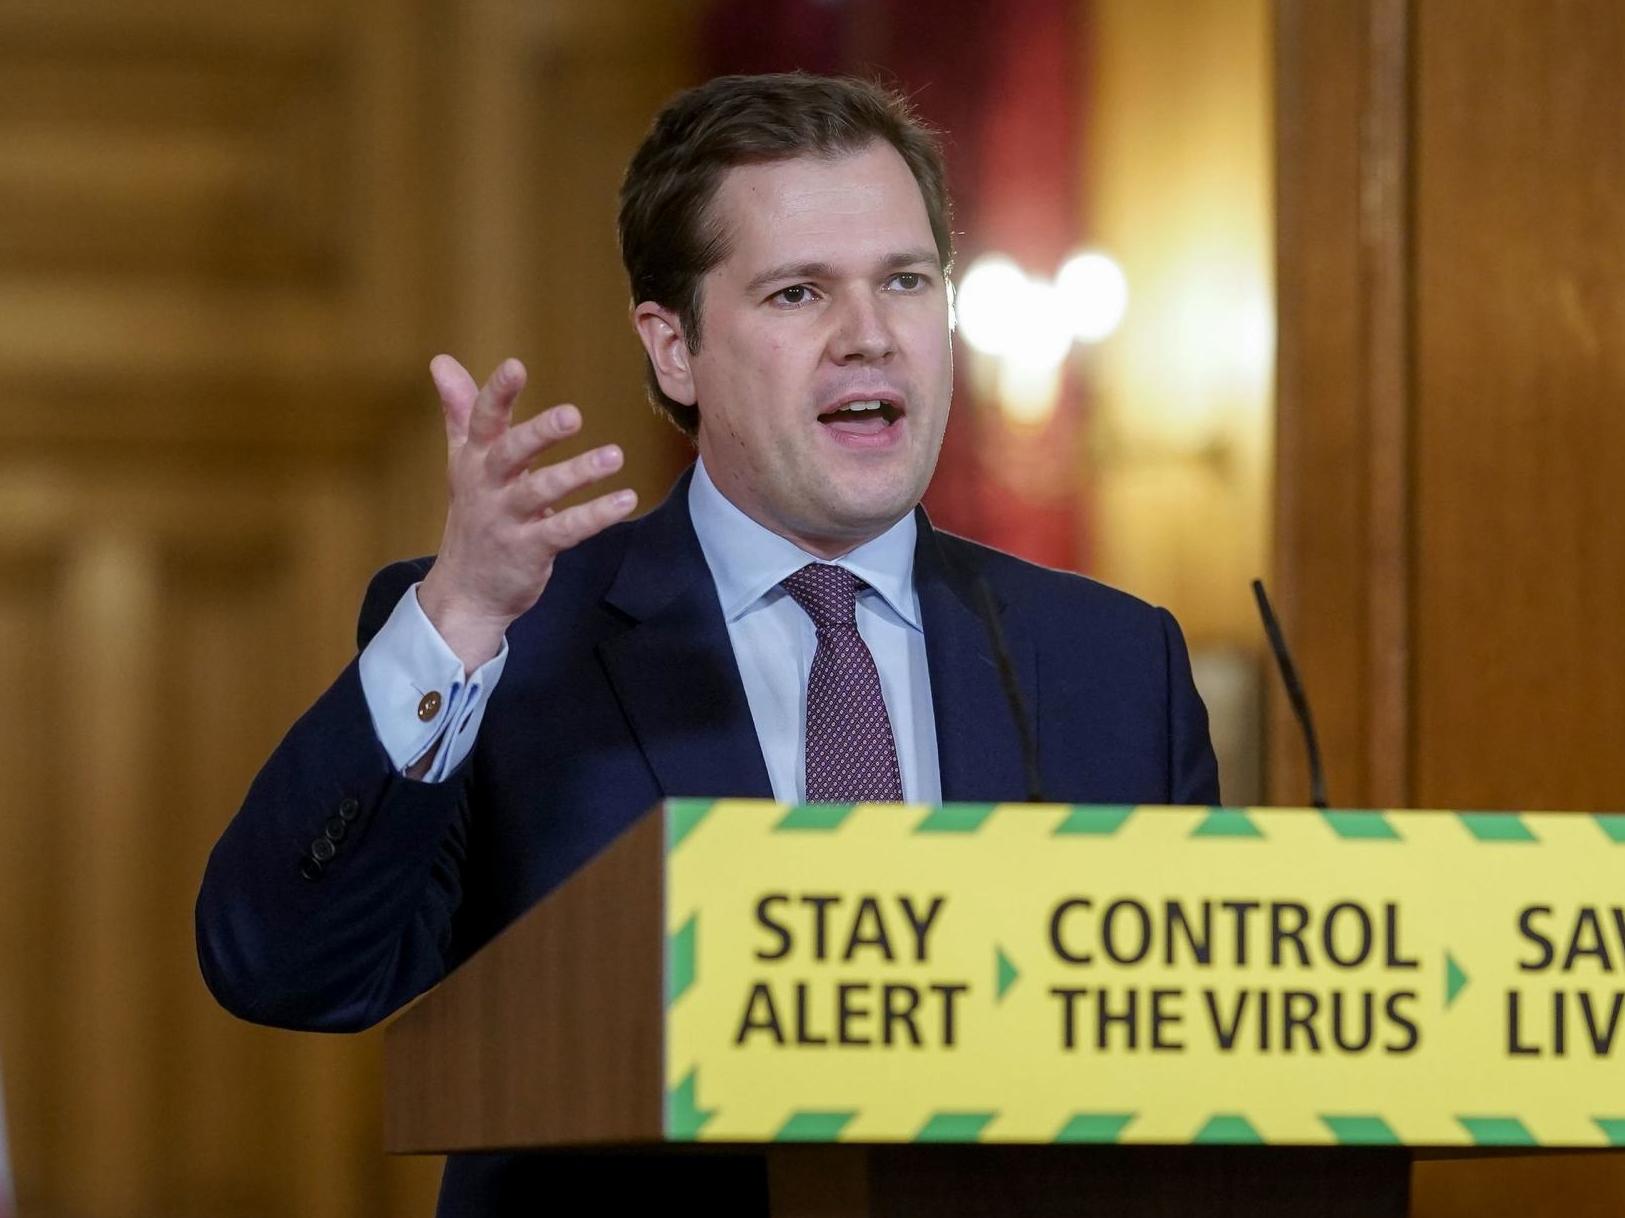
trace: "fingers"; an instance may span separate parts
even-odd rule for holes
[[[459,361],[447,354],[439,354],[429,363],[430,374],[441,402],[449,446],[456,447],[466,442],[470,412],[479,391],[472,377]]]
[[[516,476],[540,452],[554,442],[573,434],[580,428],[583,419],[575,406],[566,404],[547,410],[511,428],[490,448],[487,459],[492,474],[501,482]]]
[[[601,496],[585,503],[561,510],[537,523],[536,527],[546,531],[555,550],[563,551],[585,540],[628,516],[636,506],[637,494],[629,488]]]
[[[488,444],[498,440],[507,429],[513,404],[526,383],[526,372],[522,362],[509,357],[500,364],[477,395],[469,411],[466,432],[467,441],[478,444]]]
[[[514,526],[529,531],[537,544],[557,554],[628,516],[636,508],[637,495],[629,490],[617,491],[568,508],[554,507],[562,499],[622,469],[625,457],[618,445],[606,445],[533,471],[527,467],[549,446],[578,432],[584,424],[579,410],[571,404],[557,406],[519,424],[511,425],[513,405],[526,384],[527,372],[518,359],[503,360],[482,388],[456,358],[442,354],[430,361],[430,372],[442,404],[452,461],[454,516],[462,503],[474,537]]]
[[[624,462],[624,455],[617,445],[605,445],[563,462],[543,467],[530,474],[521,482],[516,507],[522,516],[542,516],[553,504],[575,491],[619,470]]]

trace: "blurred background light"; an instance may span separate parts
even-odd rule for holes
[[[1063,264],[1054,282],[1026,274],[1007,255],[988,254],[972,263],[957,290],[955,305],[959,328],[969,345],[982,354],[1014,361],[1030,371],[1053,369],[1064,359],[1072,342],[1096,343],[1111,335],[1125,316],[1128,294],[1127,278],[1115,261],[1103,253],[1093,251],[1076,254]]]
[[[1127,279],[1118,264],[1103,252],[1089,251],[1077,254],[1068,259],[1057,275],[1056,288],[1061,308],[1071,324],[1073,333],[1079,341],[1087,343],[1099,342],[1113,333],[1121,322],[1126,311],[1128,296]]]
[[[972,263],[959,286],[954,301],[959,332],[976,352],[994,361],[993,381],[1000,410],[1011,422],[1030,427],[1043,425],[1053,413],[1060,390],[1062,366],[1075,342],[1093,344],[1111,335],[1125,315],[1128,291],[1126,277],[1118,264],[1105,254],[1090,250],[1073,255],[1063,264],[1054,281],[1028,274],[1006,255],[991,252]]]
[[[1013,341],[1003,354],[1006,362],[1034,373],[1051,371],[1059,367],[1073,342],[1070,325],[1061,308],[1054,285],[1043,280],[1023,276],[1019,291],[1008,301],[1007,310],[1014,333]]]
[[[1026,290],[1027,278],[1015,263],[1003,255],[987,255],[973,262],[959,283],[954,300],[959,331],[973,348],[986,355],[1001,356],[1012,350],[1019,339],[1015,308]]]

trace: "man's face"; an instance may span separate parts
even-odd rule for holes
[[[714,219],[732,244],[729,256],[703,279],[699,350],[688,358],[700,417],[698,445],[709,473],[726,496],[756,521],[824,557],[836,557],[884,531],[917,504],[934,470],[948,416],[952,381],[948,298],[921,192],[902,157],[887,143],[879,140],[863,151],[833,159],[806,158],[734,168],[727,173],[712,204]]]

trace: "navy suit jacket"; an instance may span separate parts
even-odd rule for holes
[[[543,597],[508,632],[510,655],[470,758],[443,784],[424,784],[399,776],[377,740],[354,661],[291,730],[262,769],[210,858],[197,906],[197,942],[205,980],[224,1007],[247,1019],[282,1027],[332,1031],[365,1029],[426,989],[590,859],[657,801],[670,796],[771,798],[771,789],[714,585],[689,518],[686,474],[662,505],[561,555]],[[1181,634],[1170,614],[1080,576],[1047,570],[933,528],[920,510],[915,572],[927,649],[944,801],[1018,801],[1027,791],[1020,740],[978,604],[977,579],[986,581],[1034,725],[1044,794],[1050,800],[1079,803],[1217,803],[1217,768]],[[500,1189],[523,1190],[513,1161],[473,1156],[448,1166],[441,1213],[500,1213]],[[357,641],[364,646],[431,560],[390,565],[373,579],[362,610]],[[317,878],[307,877],[311,845],[331,826],[340,838]],[[554,1160],[538,1170],[550,1191],[560,1173],[593,1172],[592,1162]]]

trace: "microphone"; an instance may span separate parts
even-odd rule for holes
[[[1251,584],[1267,636],[1293,709],[1299,722],[1306,744],[1311,790],[1311,805],[1319,810],[1327,807],[1323,770],[1316,736],[1306,696],[1291,658],[1278,621],[1272,609],[1261,580],[1255,578]]]
[[[977,606],[992,647],[1006,700],[1020,739],[1027,791],[1026,798],[1029,803],[1045,803],[1032,725],[1002,630],[991,590],[980,572],[972,570],[971,574],[976,591]]]

